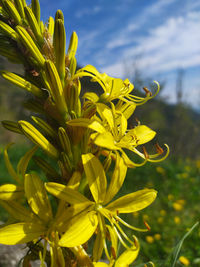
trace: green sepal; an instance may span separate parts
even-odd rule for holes
[[[60,19],[56,19],[58,20],[55,20],[54,32],[53,41],[55,54],[56,62],[56,67],[58,71],[61,81],[64,82],[65,74],[65,59],[66,41],[66,36],[64,24],[64,21]]]
[[[19,121],[18,123],[20,127],[20,128],[26,137],[32,141],[34,143],[42,148],[46,153],[55,158],[58,158],[59,154],[58,150],[39,132],[36,128],[29,123],[25,121]]]
[[[17,41],[19,37],[19,36],[15,30],[7,24],[5,22],[1,21],[0,22],[0,31],[7,36]],[[8,47],[7,48],[8,50]]]
[[[40,28],[40,21],[38,22],[31,8],[27,7],[25,7],[24,10],[25,10],[26,18],[28,22],[30,27],[39,43],[42,44],[44,42],[43,39]]]
[[[10,18],[14,20],[15,22],[15,24],[19,24],[19,26],[22,22],[21,17],[15,6],[10,0],[5,0],[7,1],[3,1],[3,5],[7,13],[9,14]]]
[[[43,56],[38,48],[31,37],[28,33],[23,27],[19,26],[17,26],[16,29],[18,33],[20,36],[20,38],[25,47],[29,50],[31,54],[34,58],[39,66],[43,67],[44,66],[45,60]]]
[[[15,74],[8,71],[1,71],[0,73],[3,78],[14,84],[27,91],[40,98],[42,98],[44,95],[44,91],[43,91],[39,88],[30,82],[26,80],[20,76]]]
[[[24,194],[24,190],[22,186],[20,186],[12,184],[5,184],[0,186],[0,200],[10,201],[12,200],[16,200],[22,198]]]
[[[32,0],[31,2],[31,6],[33,13],[35,16],[36,20],[39,26],[40,22],[40,5],[39,0]]]
[[[24,20],[25,16],[24,9],[23,1],[21,0],[14,0],[15,5],[22,19],[23,18]]]
[[[6,120],[5,120],[1,122],[4,128],[10,131],[20,134],[22,134],[22,133],[17,122],[10,121]]]

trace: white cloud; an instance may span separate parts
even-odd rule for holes
[[[129,62],[133,61],[136,56],[141,55],[139,62],[139,68],[144,70],[152,75],[152,73],[168,71],[182,67],[183,68],[191,67],[200,65],[200,36],[199,32],[200,26],[200,12],[191,12],[184,17],[170,18],[162,25],[150,30],[148,36],[140,38],[137,45],[127,49],[122,52],[121,59],[117,62],[111,66],[105,68],[110,70],[112,68],[117,69],[117,66],[121,71],[120,62],[123,66],[123,61]],[[119,42],[123,43],[123,39]]]
[[[79,19],[83,17],[83,16],[92,15],[99,13],[102,9],[100,6],[95,6],[91,8],[83,8],[79,10],[75,13],[75,17]]]

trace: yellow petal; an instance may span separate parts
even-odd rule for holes
[[[114,128],[114,122],[112,110],[106,106],[106,105],[102,103],[98,103],[97,106],[97,110],[100,115],[102,119],[106,120],[111,130],[112,129]]]
[[[106,131],[105,129],[98,121],[85,118],[79,118],[81,119],[76,119],[68,121],[67,124],[69,124],[71,126],[81,127],[85,127],[100,133],[102,133]]]
[[[112,212],[126,213],[130,213],[138,211],[148,206],[155,200],[157,193],[155,190],[151,189],[142,189],[144,190],[139,190],[135,192],[128,194],[120,198],[109,204],[106,208]]]
[[[45,230],[44,226],[40,225],[41,224],[29,223],[16,223],[18,224],[13,224],[0,228],[0,243],[2,244],[9,245],[13,245],[26,243],[31,241],[35,239],[44,234]]]
[[[144,144],[150,141],[155,137],[156,133],[156,132],[152,130],[148,127],[144,125],[140,125],[131,130],[121,139],[120,144],[124,143],[131,146],[135,146],[139,145]]]
[[[20,204],[16,201],[0,201],[0,205],[5,209],[7,210],[10,215],[14,218],[19,221],[26,222],[33,222],[33,220],[35,221],[39,221],[38,217],[35,215],[29,210]]]
[[[78,186],[79,187],[82,176],[80,172],[76,171],[75,171],[69,181],[67,185],[67,186],[71,188],[71,189],[78,190]]]
[[[88,92],[84,94],[83,97],[84,98],[90,100],[90,101],[95,103],[98,102],[99,98],[98,95],[92,92]]]
[[[28,166],[29,162],[36,151],[37,151],[38,147],[36,146],[35,146],[32,148],[27,152],[26,153],[20,160],[17,166],[17,173],[21,175],[22,175],[23,178],[25,174]]]
[[[102,147],[106,148],[110,150],[118,150],[119,148],[119,147],[115,145],[115,141],[114,138],[110,132],[103,132],[105,133],[96,134],[98,133],[91,134],[90,138],[91,138],[96,145]]]
[[[93,262],[94,266],[97,267],[109,267],[110,265],[106,263],[102,262]]]
[[[52,212],[49,200],[43,183],[41,179],[35,174],[26,174],[25,177],[24,187],[25,189],[25,193],[29,204],[34,213],[38,215],[40,218],[46,222],[52,219]]]
[[[116,262],[115,265],[115,267],[125,267],[129,266],[132,262],[134,262],[138,255],[139,251],[139,245],[137,248],[133,247],[132,249],[124,251],[119,257]]]
[[[10,200],[8,201],[12,200],[15,200],[20,198],[23,197],[24,193],[24,191],[23,187],[12,184],[5,184],[1,186],[0,187],[0,200],[7,200],[5,201]]]
[[[101,259],[103,251],[103,239],[102,235],[100,231],[100,229],[98,229],[98,233],[97,233],[95,241],[93,246],[93,250],[92,257],[95,262],[96,262]]]
[[[59,206],[60,210],[57,210],[55,225],[56,229],[61,232],[65,232],[67,230],[68,226],[70,223],[71,219],[79,214],[81,214],[84,212],[88,212],[92,210],[94,210],[94,204],[91,202],[85,202],[83,203],[75,204],[69,207],[65,207],[67,206],[62,204],[64,203],[58,203],[61,205]],[[65,202],[64,204],[66,204]]]
[[[123,113],[123,114],[127,120],[130,118],[134,111],[136,107],[136,104],[133,102],[129,103],[126,103],[119,105],[116,107],[116,111],[118,111],[122,113]]]
[[[114,228],[109,225],[106,225],[107,230],[108,229],[110,237],[112,249],[113,250],[112,254],[115,253],[114,258],[115,258],[116,253],[117,255],[118,247],[118,237],[114,229]]]
[[[90,189],[96,203],[100,203],[103,202],[106,194],[107,185],[107,181],[103,167],[101,163],[97,157],[90,153],[82,155],[83,166],[84,168]]]
[[[96,229],[98,223],[97,216],[95,211],[91,211],[89,212],[84,212],[81,214],[79,214],[73,218],[72,219],[68,228],[64,235],[61,238],[59,242],[59,246],[70,247],[78,246],[88,241],[93,234]]]
[[[115,168],[113,172],[112,177],[110,182],[109,187],[107,191],[104,203],[105,204],[109,203],[112,199],[117,193],[120,189],[124,181],[126,174],[127,170],[127,166],[126,166],[124,161],[122,157],[117,153],[116,154],[116,159]]]
[[[69,203],[72,204],[77,204],[86,202],[87,203],[93,203],[89,200],[83,195],[76,190],[73,189],[69,187],[58,183],[50,182],[48,183],[46,183],[45,186],[47,191],[58,198],[64,200]]]
[[[8,150],[7,152],[8,148],[13,144],[11,143],[9,144],[8,144],[4,150],[4,158],[7,169],[9,173],[14,180],[20,184],[21,182],[20,178],[15,171],[11,163],[8,155]]]

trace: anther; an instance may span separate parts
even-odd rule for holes
[[[114,259],[116,259],[116,254],[115,250],[111,245],[111,249],[110,247],[111,251],[111,253]]]
[[[144,92],[145,90],[146,96],[152,96],[152,94],[148,89],[147,87],[143,87]]]
[[[145,147],[146,146],[142,146],[143,152],[146,159],[150,158],[149,157],[149,155]]]
[[[165,151],[158,145],[160,144],[156,143],[155,146],[158,154],[161,154]]]
[[[144,223],[146,227],[148,230],[149,232],[151,229],[149,225],[145,220]]]

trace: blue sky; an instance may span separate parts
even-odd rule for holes
[[[79,45],[77,53],[77,59],[79,64],[83,65],[92,64],[99,70],[115,77],[126,78],[131,78],[136,67],[145,77],[149,77],[153,80],[161,81],[165,81],[166,85],[165,89],[162,93],[168,101],[174,102],[176,98],[175,90],[176,86],[177,70],[181,68],[184,70],[184,81],[183,85],[184,93],[184,101],[191,104],[196,107],[200,106],[200,0],[95,0],[59,0],[55,1],[45,0],[40,0],[42,12],[42,18],[45,22],[49,16],[54,16],[57,9],[61,9],[64,13],[66,30],[68,41],[73,30],[76,31],[79,38]]]

